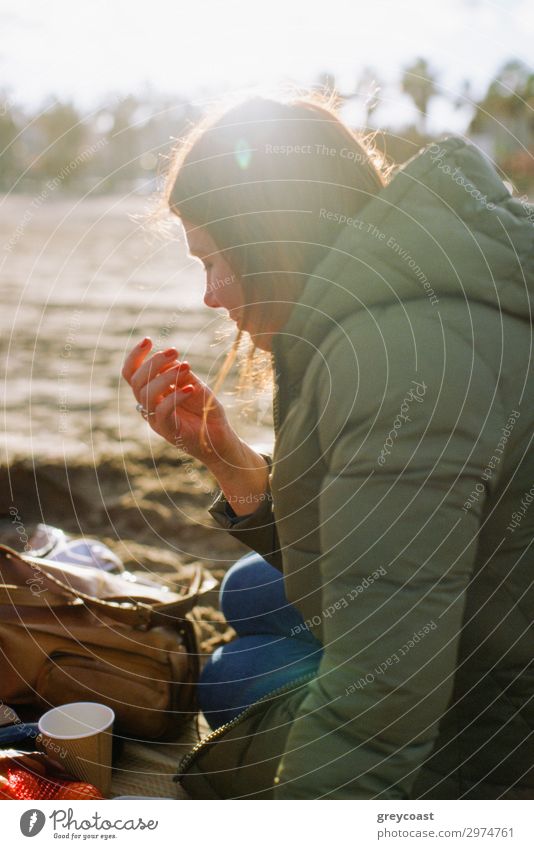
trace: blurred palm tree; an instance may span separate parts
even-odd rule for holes
[[[484,97],[478,104],[470,129],[473,133],[490,131],[496,135],[499,142],[508,151],[520,145],[527,147],[531,146],[534,138],[534,71],[522,61],[513,59],[505,63],[491,82]]]
[[[16,142],[18,133],[17,114],[10,97],[6,91],[0,91],[0,160],[1,164],[0,173],[0,191],[9,191],[16,181],[19,169],[18,150]]]
[[[508,178],[521,190],[532,191],[534,184],[534,70],[523,62],[515,59],[507,62],[503,65],[489,85],[485,95],[476,106],[476,111],[469,127],[469,132],[480,146],[484,147],[488,153],[497,163]]]
[[[378,76],[372,68],[366,66],[363,70],[358,80],[356,87],[356,94],[362,98],[364,103],[365,117],[365,126],[370,127],[372,116],[380,102],[380,93],[382,88],[382,84]]]
[[[421,135],[426,135],[426,129],[429,104],[431,100],[438,92],[436,85],[436,75],[431,69],[426,59],[422,58],[418,58],[412,65],[406,67],[403,71],[401,82],[402,91],[412,98],[418,112],[418,128]]]
[[[327,92],[335,92],[341,101],[348,102],[355,100],[363,101],[365,118],[362,125],[369,127],[372,114],[380,102],[379,93],[381,89],[381,84],[375,71],[371,68],[366,66],[352,88],[344,90],[337,87],[336,76],[332,73],[327,71],[323,71],[318,74],[316,85],[321,89]]]

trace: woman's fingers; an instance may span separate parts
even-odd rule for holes
[[[167,394],[155,407],[156,419],[163,422],[173,411],[185,401],[189,402],[188,406],[193,402],[193,413],[202,412],[201,391],[201,383],[194,384],[190,382]]]
[[[122,375],[127,382],[130,383],[132,377],[142,364],[149,352],[152,346],[152,342],[149,337],[145,337],[142,341],[135,346],[127,357],[123,365],[122,371]]]
[[[178,351],[174,348],[170,348],[165,351],[156,352],[150,359],[144,361],[131,377],[130,384],[134,392],[140,401],[139,394],[144,386],[157,376],[172,367],[178,365],[177,361]]]
[[[187,382],[191,382],[191,377],[190,366],[186,361],[167,369],[164,373],[159,375],[148,382],[139,393],[139,402],[148,410],[153,410],[164,395],[176,386],[184,386]]]

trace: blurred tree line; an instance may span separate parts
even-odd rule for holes
[[[431,104],[439,98],[446,99],[454,110],[461,110],[467,117],[465,134],[491,158],[499,169],[503,178],[511,181],[517,191],[534,191],[534,70],[519,60],[508,60],[499,70],[480,100],[475,100],[469,80],[464,80],[459,91],[453,95],[447,94],[440,88],[438,75],[424,58],[417,58],[414,62],[402,69],[399,90],[411,100],[415,118],[413,122],[395,130],[385,128],[380,115],[375,115],[381,104],[382,82],[372,68],[365,68],[350,90],[339,92],[344,102],[363,101],[362,126],[373,131],[374,125],[382,127],[375,144],[394,162],[401,163],[408,159],[423,145],[435,139],[428,131],[428,117]],[[332,88],[336,87],[334,75],[322,73],[320,83]]]
[[[83,114],[74,104],[51,100],[32,113],[11,102],[8,96],[0,94],[0,191],[45,192],[47,186],[78,193],[91,191],[101,193],[151,190],[161,156],[168,153],[175,139],[200,117],[198,109],[186,99],[177,98],[170,101],[158,96],[129,95],[125,97],[116,97],[90,114]]]
[[[83,114],[75,104],[51,100],[37,110],[30,111],[11,101],[8,94],[0,92],[0,191],[43,192],[58,188],[75,193],[148,192],[155,188],[157,175],[172,145],[201,116],[198,106],[185,97],[166,98],[150,91],[136,95],[116,96],[90,114]],[[465,81],[459,93],[447,98],[454,109],[461,109],[466,116],[467,134],[494,159],[520,192],[534,189],[534,71],[523,63],[512,59],[500,69],[480,101],[474,102],[469,81]],[[440,89],[438,77],[426,59],[419,58],[403,69],[399,84],[400,92],[412,102],[413,120],[398,129],[387,129],[387,104],[379,77],[372,68],[366,68],[347,90],[337,86],[334,76],[324,71],[316,81],[317,86],[337,89],[344,108],[357,105],[359,112],[358,126],[371,130],[380,126],[375,143],[383,147],[392,161],[403,162],[432,138],[428,130],[428,115],[434,101],[447,95]]]

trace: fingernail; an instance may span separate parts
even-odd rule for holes
[[[179,391],[184,394],[189,394],[194,391],[195,386],[191,385],[186,385],[186,386],[180,389]]]
[[[169,348],[164,352],[164,356],[168,358],[175,357],[177,356],[177,350],[174,348]]]
[[[150,337],[145,337],[142,341],[139,346],[141,348],[146,348],[150,342]]]
[[[184,361],[178,366],[178,370],[181,371],[185,371],[190,369],[190,365],[188,362]]]

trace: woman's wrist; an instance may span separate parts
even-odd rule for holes
[[[237,515],[246,515],[255,511],[265,496],[268,486],[269,466],[264,457],[241,440],[232,449],[223,459],[219,458],[208,466],[209,471],[216,479],[228,502]]]

